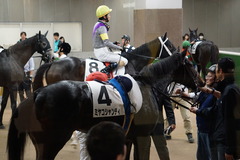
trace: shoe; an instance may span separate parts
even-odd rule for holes
[[[118,64],[116,63],[111,63],[110,65],[102,69],[100,72],[104,73],[108,75],[115,69],[117,68]]]
[[[0,126],[0,129],[5,129],[5,127],[2,123]]]
[[[167,134],[164,134],[165,139],[167,140],[171,140],[171,135]]]
[[[194,140],[192,136],[192,133],[188,133],[186,134],[187,136],[189,144],[190,143],[194,143]]]

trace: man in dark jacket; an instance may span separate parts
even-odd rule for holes
[[[213,159],[224,160],[230,160],[239,159],[240,157],[239,147],[240,143],[240,133],[239,135],[240,129],[240,117],[239,113],[240,109],[239,100],[239,89],[234,83],[234,74],[235,64],[231,58],[223,58],[218,61],[216,72],[217,79],[219,80],[218,86],[219,87],[215,88],[221,92],[221,97],[217,100],[216,105],[216,115],[215,120],[216,120],[214,133],[213,134],[215,144],[214,151],[216,151],[212,153]]]

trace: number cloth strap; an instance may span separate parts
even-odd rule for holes
[[[123,130],[127,130],[130,122],[130,116],[131,112],[130,107],[130,101],[128,95],[123,89],[121,85],[117,80],[113,78],[114,79],[112,79],[108,82],[111,84],[117,89],[121,96],[122,100],[124,104],[124,106],[126,117],[126,122],[123,128],[125,129]]]

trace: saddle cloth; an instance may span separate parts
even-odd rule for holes
[[[189,46],[189,51],[191,54],[195,54],[196,52],[196,50],[197,46],[203,41],[199,41],[195,42],[190,48]]]
[[[91,73],[98,71],[101,71],[104,67],[105,69],[105,66],[103,62],[97,60],[91,59],[86,59],[85,62],[85,75],[84,79],[86,82],[86,77]]]
[[[5,49],[1,48],[0,48],[0,53]]]
[[[112,85],[107,83],[103,83],[95,81],[88,81],[85,83],[87,83],[92,94],[93,112],[93,117],[95,118],[106,117],[121,116],[125,115],[125,113],[123,101],[121,96],[117,89]],[[136,113],[141,109],[142,103],[142,94],[138,85],[136,81],[129,75],[123,75],[129,78],[132,82],[133,86],[132,88],[128,93],[128,95],[131,105],[130,107],[131,113]]]

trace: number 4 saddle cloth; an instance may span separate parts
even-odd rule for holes
[[[102,117],[106,117],[121,116],[133,113],[137,113],[141,108],[142,104],[142,94],[138,85],[138,84],[130,75],[126,74],[126,75],[117,76],[107,82],[95,81],[88,81],[86,82],[88,85],[90,89],[92,94],[93,112],[93,117],[98,118]],[[118,80],[122,78],[123,79],[124,78],[129,80],[127,81],[120,81]],[[128,84],[123,84],[126,83],[131,83],[130,85]],[[128,87],[127,92],[126,90],[126,86]]]

